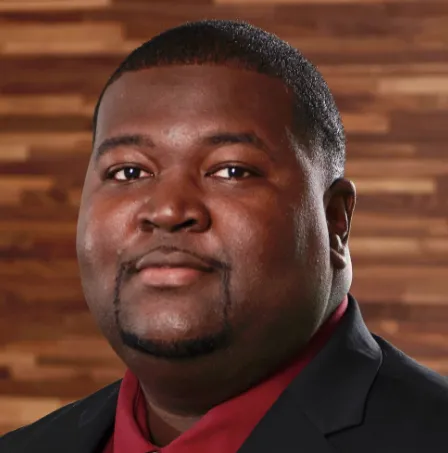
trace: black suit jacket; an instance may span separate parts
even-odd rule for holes
[[[370,333],[364,323],[356,300],[350,295],[347,312],[327,345],[287,388],[252,432],[238,453],[402,453],[448,453],[448,380],[415,362],[381,338]],[[7,434],[0,439],[0,453],[100,453],[112,431],[120,380],[81,400],[63,407],[32,424]]]

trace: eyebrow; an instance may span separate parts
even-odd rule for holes
[[[230,132],[225,132],[221,133],[215,133],[212,135],[205,137],[204,142],[207,145],[211,146],[215,146],[231,144],[248,144],[257,149],[265,152],[270,159],[274,160],[274,154],[265,143],[258,135],[253,132],[234,133]]]
[[[254,148],[264,152],[273,162],[275,159],[274,154],[260,137],[253,132],[244,132],[240,133],[226,132],[219,132],[206,136],[201,140],[201,144],[206,146],[213,147],[231,144],[249,144]],[[94,151],[94,158],[97,160],[106,153],[116,148],[124,146],[138,148],[154,148],[155,144],[148,135],[140,134],[126,134],[105,139]]]
[[[95,160],[97,160],[102,156],[108,152],[116,148],[123,146],[133,147],[140,148],[153,148],[154,144],[150,137],[146,135],[136,134],[126,134],[105,139],[96,149],[94,153]]]

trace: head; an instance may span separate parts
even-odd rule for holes
[[[319,72],[302,54],[277,37],[243,22],[208,21],[188,24],[164,32],[133,51],[108,80],[95,109],[93,147],[82,196],[77,235],[77,252],[86,300],[101,330],[124,362],[135,370],[143,364],[166,363],[177,367],[213,363],[214,369],[249,367],[271,369],[297,352],[347,293],[352,282],[348,240],[355,199],[354,185],[344,178],[345,142],[340,116],[328,88]],[[160,273],[147,265],[181,256],[203,266],[203,271]]]

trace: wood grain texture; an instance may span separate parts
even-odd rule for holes
[[[198,0],[194,2],[134,0],[4,0],[0,2],[0,418],[0,433],[30,422],[68,402],[81,397],[122,376],[124,368],[96,328],[83,300],[75,256],[76,220],[84,174],[90,151],[90,120],[99,91],[114,68],[129,51],[158,32],[186,21],[204,18],[237,18],[249,21],[281,36],[302,50],[323,72],[341,109],[348,136],[347,175],[354,180],[359,192],[350,244],[354,268],[353,294],[359,299],[369,327],[423,363],[448,376],[448,34],[448,2],[444,0]]]

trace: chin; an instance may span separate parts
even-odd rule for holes
[[[143,336],[125,329],[120,329],[120,335],[123,345],[145,355],[168,360],[187,360],[209,355],[217,351],[225,349],[230,345],[231,339],[231,333],[230,328],[226,327],[212,334],[205,334],[187,338],[177,336],[161,338],[157,338],[149,336]]]

